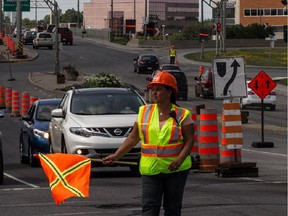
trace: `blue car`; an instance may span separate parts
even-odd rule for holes
[[[60,101],[60,97],[55,99],[40,99],[33,103],[33,104],[29,110],[27,115],[21,117],[22,123],[20,133],[20,159],[22,164],[29,163],[31,167],[38,166],[40,160],[33,156],[38,153],[50,153],[49,139],[49,135],[48,131],[51,118],[51,111],[57,108]]]

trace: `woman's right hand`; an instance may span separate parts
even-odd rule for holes
[[[111,165],[114,163],[112,162],[118,160],[117,156],[115,155],[117,154],[112,154],[104,158],[102,158],[102,163],[106,165]]]

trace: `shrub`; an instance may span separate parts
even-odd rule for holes
[[[83,85],[81,85],[85,88],[98,87],[122,87],[123,85],[121,81],[113,74],[102,72],[102,73],[90,75],[91,76],[85,76],[83,81]]]

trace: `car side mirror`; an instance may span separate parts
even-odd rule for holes
[[[54,109],[53,111],[52,109],[51,115],[52,117],[59,118],[64,118],[64,114],[62,109]]]
[[[30,115],[25,115],[21,117],[21,120],[24,121],[31,121],[31,119]]]

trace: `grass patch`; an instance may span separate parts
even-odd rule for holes
[[[252,50],[246,49],[230,51],[231,50],[224,52],[219,53],[218,57],[235,57],[240,56],[244,57],[246,64],[246,65],[263,66],[283,67],[287,67],[287,49],[281,48],[275,48],[270,50],[270,48],[266,48],[268,49],[254,49]],[[194,53],[186,54],[184,57],[191,60],[198,61],[207,62],[211,62],[212,64],[212,59],[215,58],[215,51],[206,51],[208,52],[204,52],[204,58],[200,60],[201,54],[202,53]]]

